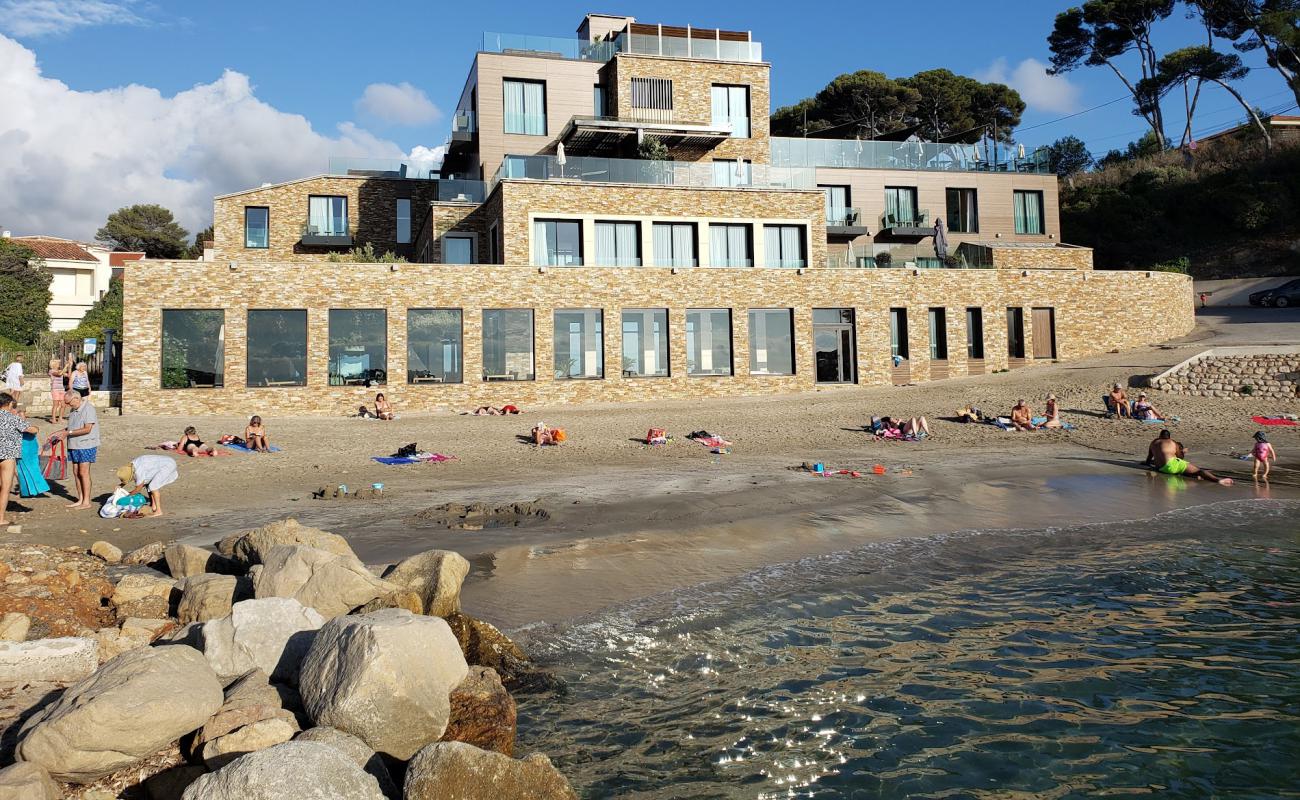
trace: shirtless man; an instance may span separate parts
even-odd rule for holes
[[[1012,425],[1016,431],[1025,430],[1031,431],[1036,429],[1032,422],[1032,411],[1027,405],[1025,400],[1021,399],[1012,409],[1010,417]]]
[[[1125,418],[1131,416],[1131,408],[1126,394],[1120,384],[1115,383],[1112,388],[1109,394],[1114,412],[1120,417]]]
[[[1170,475],[1183,475],[1207,480],[1225,485],[1230,485],[1234,482],[1229,478],[1220,478],[1208,470],[1196,467],[1185,459],[1186,451],[1182,444],[1172,439],[1170,431],[1166,429],[1161,431],[1158,437],[1150,443],[1145,464],[1151,467],[1158,472]]]

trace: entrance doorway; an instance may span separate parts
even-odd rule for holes
[[[1033,358],[1038,359],[1057,359],[1054,317],[1054,308],[1048,307],[1034,307],[1032,311],[1032,334]]]
[[[856,382],[856,346],[854,325],[855,319],[853,309],[813,309],[813,328],[817,382],[831,384],[850,384]]]
[[[1023,307],[1007,307],[1007,339],[1008,355],[1011,360],[1016,361],[1023,360],[1025,356],[1024,339],[1024,320]]]

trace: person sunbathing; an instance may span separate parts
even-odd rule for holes
[[[1031,431],[1036,430],[1036,426],[1032,423],[1033,416],[1032,411],[1024,399],[1020,399],[1013,408],[1010,415],[1011,424],[1016,431]]]
[[[532,438],[536,446],[550,445],[554,445],[558,443],[555,433],[545,423],[539,422],[531,431]]]
[[[204,443],[198,436],[195,426],[189,426],[184,429],[183,435],[178,442],[176,449],[190,457],[213,456],[215,452],[213,447]]]
[[[395,415],[390,404],[383,393],[377,393],[375,400],[375,409],[374,414],[378,419],[387,421],[395,419]]]
[[[1124,391],[1120,384],[1115,383],[1112,388],[1109,394],[1111,409],[1114,413],[1121,417],[1127,417],[1131,416],[1131,409],[1130,404]]]
[[[1154,407],[1147,398],[1147,394],[1144,392],[1139,394],[1137,400],[1132,404],[1131,411],[1131,415],[1134,419],[1141,420],[1158,420],[1164,418]]]
[[[517,415],[521,413],[520,409],[514,405],[507,404],[499,408],[491,406],[481,406],[471,413],[476,416],[499,415]]]
[[[270,452],[269,439],[261,417],[254,414],[246,427],[244,439],[246,448],[258,452]]]
[[[1179,442],[1173,440],[1170,431],[1166,429],[1161,431],[1159,435],[1149,446],[1147,457],[1144,463],[1159,473],[1176,476],[1182,475],[1207,480],[1224,485],[1232,485],[1232,479],[1218,476],[1206,469],[1200,468],[1186,460],[1187,449]]]
[[[1059,405],[1056,397],[1054,393],[1048,393],[1046,400],[1045,412],[1047,419],[1041,426],[1043,428],[1060,428],[1064,427],[1060,417]]]

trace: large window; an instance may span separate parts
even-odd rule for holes
[[[688,376],[723,376],[732,374],[732,358],[730,309],[688,309],[686,313],[686,339]]]
[[[1025,191],[1015,190],[1013,194],[1015,233],[1020,234],[1045,234],[1043,212],[1043,193],[1039,191]]]
[[[554,338],[553,343],[555,379],[598,379],[604,377],[602,311],[598,309],[565,309],[554,311]]]
[[[583,264],[582,251],[581,222],[574,220],[534,220],[534,237],[535,264],[555,266],[577,266]]]
[[[663,309],[624,309],[622,313],[622,373],[624,377],[665,377],[669,375],[669,360],[667,311]]]
[[[718,187],[735,187],[748,186],[752,184],[752,164],[742,159],[713,159],[713,186]]]
[[[850,187],[846,185],[824,185],[825,197],[826,219],[827,224],[831,226],[843,226],[853,224],[855,220],[850,219]]]
[[[346,236],[348,232],[347,196],[309,196],[309,217],[308,221],[309,233],[316,235],[329,236]]]
[[[602,117],[608,115],[608,96],[606,88],[600,84],[593,85],[593,115],[597,117]]]
[[[248,311],[246,336],[247,350],[246,366],[248,387],[305,386],[307,381],[307,340],[308,334],[307,311],[303,309],[278,310],[256,309]]]
[[[750,138],[749,86],[712,85],[712,121],[715,126],[731,126],[731,138]]]
[[[751,226],[747,224],[710,224],[710,267],[751,267],[753,264],[751,256]]]
[[[950,232],[959,233],[975,233],[979,232],[977,194],[975,189],[963,188],[947,188],[946,193],[947,228]]]
[[[652,228],[655,265],[661,267],[697,267],[696,248],[696,227],[694,223],[653,223]]]
[[[398,198],[396,201],[396,242],[402,244],[410,243],[411,239],[411,200],[408,198]]]
[[[265,249],[269,247],[269,207],[245,207],[245,248]]]
[[[442,262],[448,264],[474,264],[474,236],[464,234],[458,235],[452,234],[443,234]]]
[[[909,340],[907,326],[907,315],[906,308],[891,308],[889,312],[890,318],[891,350],[891,355],[897,359],[909,359]]]
[[[330,309],[328,338],[329,352],[329,385],[381,385],[387,382],[386,348],[387,344],[386,311],[379,309]]]
[[[534,330],[532,309],[489,309],[482,312],[483,380],[488,381],[521,381],[534,379]]]
[[[944,360],[948,359],[947,339],[946,308],[929,308],[928,313],[928,321],[930,345],[930,359],[935,360]]]
[[[886,222],[887,226],[914,226],[920,221],[917,206],[917,189],[913,187],[885,187],[885,194]]]
[[[413,384],[440,383],[461,383],[463,379],[462,337],[462,311],[458,309],[409,309],[407,317],[407,381]]]
[[[503,83],[504,91],[504,132],[508,134],[546,135],[547,131],[546,110],[545,83],[540,81],[532,81],[505,79]]]
[[[806,266],[804,243],[804,225],[764,225],[764,236],[765,260],[767,266],[785,268],[801,268]]]
[[[984,358],[984,336],[982,307],[967,307],[966,312],[967,332],[967,358],[978,360]]]
[[[630,78],[630,107],[635,118],[647,121],[671,122],[673,118],[673,88],[671,79],[651,78],[634,78]]]
[[[173,310],[163,309],[162,315],[161,360],[161,387],[165,389],[188,388],[222,388],[224,383],[224,310]]]
[[[640,228],[637,222],[606,222],[596,221],[595,226],[596,247],[595,264],[599,266],[641,266],[640,243]]]
[[[751,309],[748,313],[749,320],[750,374],[767,375],[794,375],[793,324],[793,312],[788,309]]]

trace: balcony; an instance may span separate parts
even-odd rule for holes
[[[861,209],[852,207],[839,207],[829,209],[826,216],[827,232],[828,237],[855,238],[859,236],[869,235],[869,230],[862,218]]]
[[[627,140],[645,133],[654,135],[669,147],[686,147],[711,148],[731,137],[733,128],[730,122],[718,123],[677,120],[671,110],[644,116],[575,116],[567,124],[560,137],[568,151],[577,155],[603,155],[624,151]]]
[[[735,162],[687,162],[588,157],[569,157],[562,163],[553,155],[532,156],[506,155],[492,183],[505,179],[615,183],[704,188],[717,187],[748,189],[815,189],[815,170],[808,168],[786,168],[745,162],[743,170],[737,170]],[[743,177],[736,177],[737,172],[743,173]]]
[[[328,175],[411,179],[420,180],[436,179],[438,175],[438,165],[433,162],[413,162],[399,158],[330,157],[328,164]]]
[[[1049,174],[1048,153],[1045,147],[1022,154],[1023,146],[999,145],[996,153],[985,154],[983,148],[976,145],[912,142],[772,137],[771,142],[771,161],[774,165],[789,167],[817,167],[938,171],[1010,172],[1038,174]]]
[[[737,62],[757,63],[762,61],[762,44],[748,39],[748,33],[681,27],[638,24],[634,23],[628,32],[621,33],[605,41],[591,42],[573,37],[559,37],[493,32],[483,32],[480,52],[518,54],[569,60],[608,62],[619,53]]]
[[[910,212],[886,212],[879,217],[879,234],[886,236],[917,238],[932,236],[934,232],[928,211],[914,211]]]
[[[483,32],[481,52],[513,54],[523,54],[561,59],[606,62],[612,59],[618,51],[617,41],[589,42],[573,37],[558,37],[492,32]]]
[[[459,143],[472,142],[475,138],[477,132],[475,114],[472,110],[458,110],[453,117],[449,143]]]
[[[308,223],[303,223],[300,243],[305,246],[332,247],[351,247],[354,243],[345,223],[341,226],[315,226]]]
[[[864,245],[847,247],[843,252],[828,254],[824,267],[835,269],[884,269],[888,268],[905,269],[980,269],[992,267],[992,262],[981,253],[979,249],[960,246],[946,258],[939,258],[931,243],[905,244],[872,243]]]

